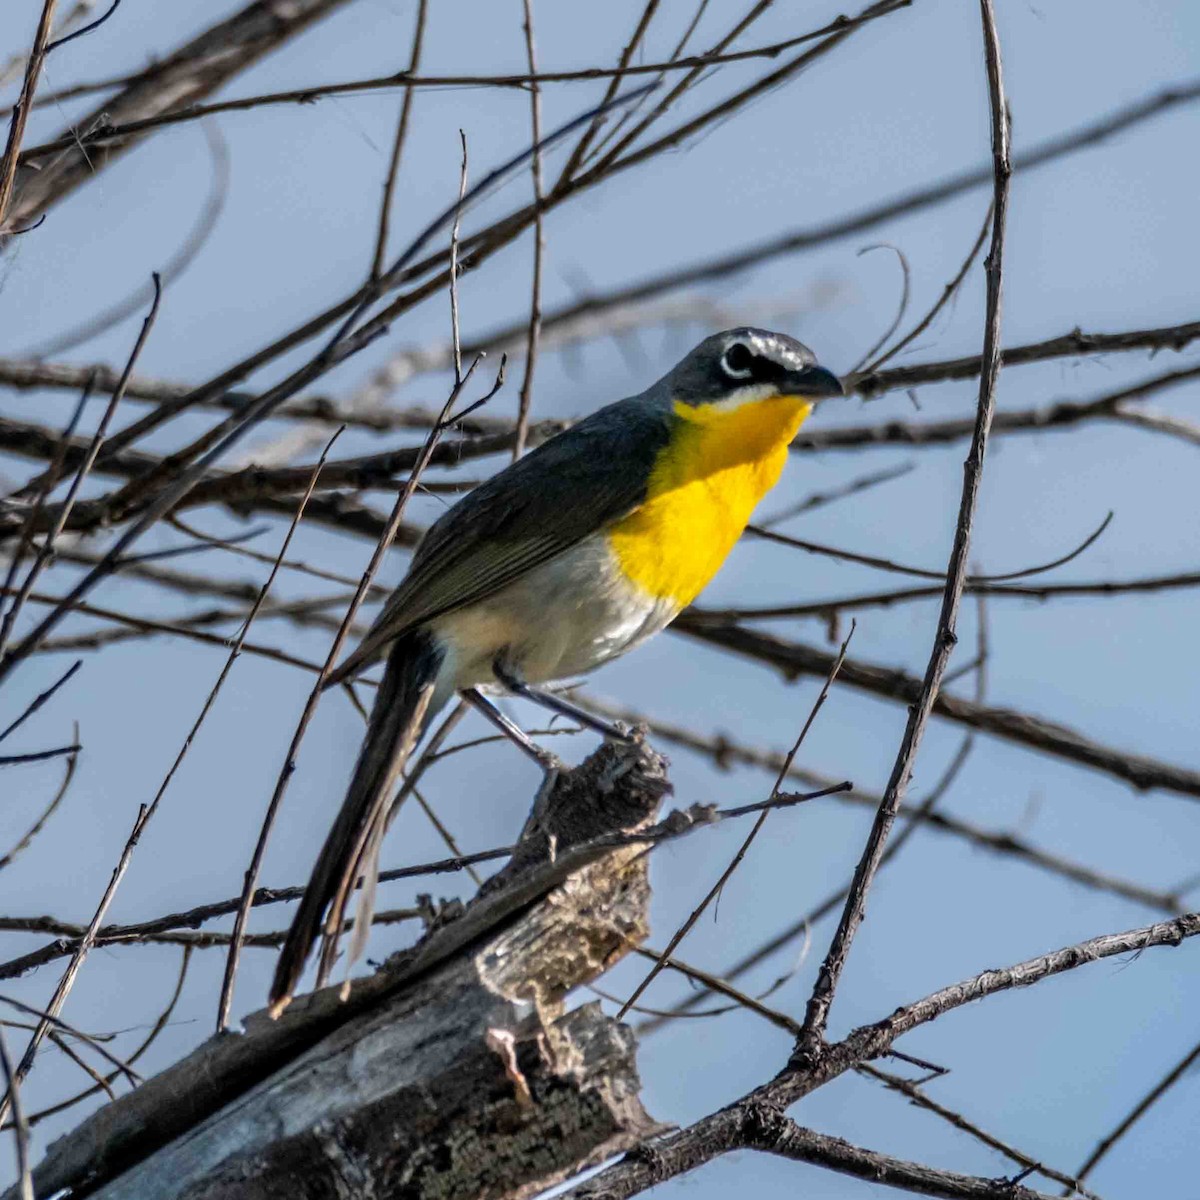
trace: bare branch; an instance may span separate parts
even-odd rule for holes
[[[13,109],[4,151],[0,159],[0,246],[6,229],[16,229],[28,223],[25,219],[15,214],[9,223],[8,218],[23,137],[34,95],[49,45],[57,0],[44,0],[31,50],[26,60],[24,79],[20,96]]]
[[[1064,1185],[1067,1189],[1064,1195],[1081,1195],[1087,1200],[1098,1200],[1093,1193],[1082,1187],[1080,1181],[1065,1175],[1017,1149],[991,1134],[959,1113],[936,1101],[918,1086],[901,1077],[864,1063],[857,1068],[860,1073],[883,1083],[887,1087],[906,1097],[914,1104],[934,1114],[1025,1168]]]
[[[747,1122],[744,1145],[793,1160],[825,1167],[840,1173],[909,1192],[961,1200],[1035,1200],[1045,1196],[1010,1179],[988,1179],[969,1176],[891,1157],[855,1146],[841,1139],[806,1129],[780,1114],[764,1119],[757,1110]]]
[[[1042,980],[1104,958],[1131,953],[1140,954],[1151,946],[1177,946],[1185,939],[1200,935],[1200,913],[1189,913],[1167,922],[1098,937],[998,970],[990,970],[901,1007],[878,1023],[859,1027],[844,1040],[828,1047],[816,1065],[797,1063],[740,1100],[679,1131],[647,1143],[579,1185],[560,1194],[563,1200],[624,1200],[693,1169],[743,1144],[742,1123],[764,1112],[776,1114],[856,1066],[888,1052],[898,1037],[963,1005],[1012,988],[1032,986]]]
[[[87,144],[88,133],[111,126],[117,127],[157,116],[207,96],[244,69],[347,1],[345,0],[293,0],[284,9],[269,0],[254,0],[213,26],[146,71],[134,76],[121,91],[75,123],[75,127],[39,156],[51,158],[36,169],[26,168],[19,173],[11,213],[11,224],[23,226],[90,179],[140,140],[132,130],[108,140],[100,150]]]
[[[0,1062],[6,1082],[7,1093],[11,1098],[14,1137],[19,1178],[19,1194],[22,1200],[34,1200],[33,1182],[29,1154],[29,1130],[20,1096],[20,1085],[11,1061],[2,1029],[0,1029]]]
[[[1200,1059],[1200,1042],[1178,1062],[1138,1101],[1127,1115],[1107,1134],[1103,1137],[1079,1169],[1078,1176],[1081,1180],[1087,1177],[1098,1163],[1108,1154],[1113,1147],[1145,1114]]]
[[[839,925],[821,968],[808,1005],[797,1052],[813,1059],[821,1054],[830,1006],[855,933],[864,917],[867,893],[880,864],[891,828],[910,781],[920,743],[938,696],[942,679],[956,640],[957,615],[966,579],[971,538],[1000,365],[1000,339],[1002,262],[1010,176],[1008,114],[1003,86],[999,46],[991,0],[980,0],[992,121],[991,131],[995,181],[991,246],[987,261],[987,302],[978,411],[970,450],[964,466],[964,484],[942,604],[929,662],[915,703],[909,708],[909,717],[897,757],[868,840],[854,875]]]
[[[519,394],[518,415],[512,454],[514,462],[523,454],[527,438],[534,374],[536,369],[541,333],[541,296],[543,261],[545,246],[542,209],[543,195],[543,172],[541,151],[536,150],[531,160],[531,172],[535,208],[534,241],[529,327],[526,341],[524,374]],[[536,75],[537,69],[532,0],[523,0],[523,28],[530,75]],[[532,141],[536,147],[541,144],[541,94],[539,85],[535,81],[530,91]],[[569,177],[573,169],[572,163],[581,157],[598,126],[599,118],[586,130],[563,173],[564,177]],[[639,26],[639,34],[657,6],[657,0],[650,0],[644,11],[643,22]],[[610,96],[616,89],[618,77],[614,77],[610,90]],[[628,51],[622,60],[622,66],[627,61]],[[635,43],[631,41],[629,49],[630,53]]]
[[[979,705],[972,700],[941,691],[931,711],[959,723],[1051,755],[1096,769],[1143,790],[1158,788],[1200,798],[1200,772],[1099,743],[1062,724],[1028,712],[991,705]],[[680,633],[776,667],[790,680],[800,675],[824,675],[835,657],[829,652],[736,625],[717,626],[704,623],[694,626],[684,614],[671,627]],[[921,681],[902,671],[857,659],[847,659],[840,673],[842,683],[908,704],[914,703],[921,692]]]
[[[702,900],[672,936],[663,954],[664,959],[669,958],[724,887],[744,858],[767,819],[769,808],[764,807],[751,829],[718,879]],[[807,734],[826,700],[843,662],[854,630],[852,626],[808,715],[796,739],[781,765],[769,797],[772,801],[778,796],[781,787]],[[637,1001],[662,968],[664,962],[660,961],[647,974],[624,1003],[618,1013],[618,1019],[624,1016]]]
[[[393,197],[409,126],[414,96],[414,90],[410,82],[405,87],[381,202],[375,248],[371,268],[371,279],[378,279],[382,273],[386,258]],[[415,22],[408,72],[410,76],[415,74],[419,67],[424,39],[427,10],[427,0],[419,0]]]

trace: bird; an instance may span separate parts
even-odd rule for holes
[[[572,718],[608,738],[627,739],[628,734],[545,688],[548,684],[582,675],[627,652],[667,626],[712,580],[744,530],[758,501],[778,482],[796,432],[820,399],[846,395],[842,383],[805,345],[783,333],[742,326],[709,336],[647,390],[601,408],[544,442],[468,493],[431,525],[413,554],[408,570],[359,644],[326,678],[326,687],[349,682],[382,658],[385,666],[344,802],[324,842],[276,964],[268,1011],[277,1017],[294,997],[313,944],[324,938],[319,987],[332,967],[349,897],[361,880],[368,895],[402,767],[437,713],[457,693],[548,770],[556,762],[491,701],[488,693],[510,693]],[[353,936],[360,949],[371,917],[361,900]]]

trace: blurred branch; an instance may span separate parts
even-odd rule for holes
[[[1063,725],[1020,710],[979,704],[942,691],[933,705],[932,712],[968,726],[1068,761],[1079,763],[1129,783],[1140,790],[1155,788],[1200,798],[1200,772],[1095,742]],[[789,680],[801,675],[825,675],[834,658],[831,653],[735,625],[694,625],[682,614],[671,628],[690,636],[778,668]],[[921,681],[905,672],[850,657],[844,664],[839,676],[844,684],[909,705],[920,695]]]
[[[996,413],[994,433],[1034,431],[1070,426],[1089,419],[1128,419],[1120,406],[1200,377],[1200,365],[1160,374],[1087,401],[1061,401],[1047,407]],[[794,445],[800,451],[858,448],[881,445],[932,445],[958,440],[971,434],[971,420],[957,418],[938,422],[911,423],[894,421],[801,433]],[[185,502],[189,506],[212,503],[252,506],[265,500],[297,495],[304,487],[312,464],[264,469],[251,466],[238,471],[212,472],[192,489]],[[326,486],[360,489],[390,484],[416,460],[420,447],[413,446],[329,463],[322,477]],[[430,465],[454,465],[467,460],[510,450],[515,439],[512,422],[476,419],[475,427],[488,430],[441,443]],[[60,437],[45,427],[32,423],[0,419],[0,449],[47,460],[56,452]],[[84,531],[127,518],[129,513],[112,494],[79,503],[66,529]],[[96,470],[133,479],[162,466],[164,459],[139,451],[125,450],[116,455],[106,451],[97,461]],[[554,419],[530,426],[530,442],[542,441],[570,423]],[[85,439],[68,441],[65,463],[70,468],[87,449]],[[396,423],[426,424],[425,411],[406,410]],[[0,537],[17,529],[18,517],[0,514]],[[1093,336],[1128,340],[1163,331],[1143,331],[1127,334]],[[38,529],[55,518],[54,507],[39,517]],[[315,516],[339,524],[338,516],[315,512]],[[367,536],[377,536],[379,526],[364,526]],[[56,376],[74,383],[78,373]],[[1009,353],[1019,355],[1029,347],[1018,347]],[[97,376],[97,386],[104,387],[105,377]],[[930,370],[946,365],[929,364]]]
[[[592,68],[570,71],[498,75],[461,75],[419,76],[408,70],[388,75],[238,98],[207,104],[173,102],[169,111],[142,117],[116,118],[117,100],[80,121],[71,132],[25,151],[21,156],[22,165],[73,149],[106,145],[160,128],[223,113],[284,104],[307,105],[322,97],[399,88],[492,86],[529,90],[535,85],[560,82],[581,82],[609,78],[618,83],[622,78],[679,69],[704,68],[731,62],[777,57],[786,50],[827,35],[845,32],[875,17],[874,12],[853,18],[842,16],[819,29],[777,43],[730,54],[700,55],[665,63],[624,64],[614,69]],[[307,6],[330,8],[346,0],[307,0]],[[887,0],[888,8],[907,7],[913,0]],[[325,14],[321,12],[305,17],[305,23]],[[140,84],[146,76],[135,76],[131,82]],[[214,86],[199,94],[209,94]]]
[[[0,1063],[6,1083],[7,1093],[11,1098],[15,1152],[19,1180],[18,1184],[20,1200],[34,1200],[34,1191],[29,1153],[29,1130],[20,1096],[20,1084],[10,1058],[2,1027],[0,1030]]]
[[[1193,445],[1200,445],[1200,424],[1149,408],[1131,409],[1122,405],[1114,408],[1112,416],[1115,421],[1141,428],[1148,431],[1161,433],[1178,438]]]
[[[126,1065],[131,1066],[138,1061],[157,1039],[170,1020],[183,988],[191,958],[192,947],[183,946],[180,966],[174,987],[165,1007],[159,1014],[145,1037],[126,1059]],[[30,1115],[29,1119],[31,1126],[60,1113],[95,1094],[121,1077],[122,1072],[115,1070],[110,1072],[96,1085]]]
[[[1177,325],[1109,334],[1086,333],[1077,327],[1067,334],[1036,343],[1000,350],[1000,363],[1007,367],[1024,365],[1063,357],[1142,350],[1182,350],[1200,336],[1200,320]],[[909,388],[917,385],[969,379],[980,375],[982,359],[977,355],[963,358],[891,369],[846,379],[847,387],[870,400],[888,391]]]
[[[11,215],[12,224],[24,225],[92,178],[140,140],[133,134],[108,140],[101,148],[86,145],[90,132],[160,116],[212,93],[246,68],[346,2],[342,0],[291,0],[283,6],[270,0],[254,0],[228,18],[217,23],[161,61],[134,77],[117,95],[106,98],[102,105],[74,123],[73,129],[39,157],[50,159],[34,168],[25,167],[18,173]]]
[[[216,126],[212,125],[204,129],[212,164],[212,174],[209,192],[192,227],[179,247],[158,272],[159,287],[167,286],[182,276],[197,258],[214,231],[224,209],[228,194],[231,173],[228,146]],[[153,302],[157,289],[154,284],[147,284],[113,305],[90,317],[81,324],[24,350],[22,354],[36,361],[71,350],[101,335]]]
[[[5,147],[0,160],[0,248],[4,243],[4,234],[29,223],[14,212],[10,225],[8,218],[19,160],[20,149],[44,59],[48,51],[57,0],[43,0],[41,11],[32,46],[25,62],[25,72],[20,96],[12,111]]]
[[[1200,1043],[1198,1043],[1157,1082],[1137,1103],[1112,1131],[1103,1137],[1078,1171],[1078,1179],[1084,1179],[1121,1138],[1125,1136],[1132,1127],[1200,1059]]]
[[[1093,1193],[1082,1187],[1081,1182],[1050,1167],[996,1137],[965,1117],[934,1100],[918,1086],[899,1076],[881,1070],[869,1064],[862,1064],[856,1069],[862,1074],[880,1082],[890,1089],[906,1097],[915,1105],[940,1117],[958,1129],[967,1133],[983,1144],[998,1151],[1027,1170],[1031,1170],[1065,1186],[1064,1196],[1079,1194],[1087,1200],[1099,1200]]]
[[[371,277],[376,280],[382,275],[387,255],[391,212],[394,193],[409,127],[414,96],[412,84],[406,84],[392,146],[392,150],[380,205],[376,239],[371,268]],[[408,75],[413,75],[419,67],[426,25],[427,0],[419,0],[411,47]]]
[[[695,607],[685,610],[684,618],[697,626],[710,622],[725,626],[738,621],[807,617],[827,618],[838,613],[931,599],[941,595],[943,589],[930,586],[837,597],[798,604],[735,609],[712,609]],[[967,584],[963,593],[999,598],[1046,600],[1075,597],[1117,597],[1200,587],[1200,572],[1182,572],[1141,578],[1070,582],[1053,584]]]
[[[589,297],[546,316],[544,327],[618,308],[684,287],[721,280],[772,259],[806,250],[846,237],[857,235],[884,223],[945,202],[975,188],[993,182],[991,165],[964,171],[824,225],[792,231],[733,252],[706,259]],[[1200,99],[1200,80],[1191,80],[1163,91],[1047,141],[1014,159],[1014,171],[1027,171],[1104,142],[1108,138],[1173,109]]]
[[[512,453],[514,462],[523,454],[527,437],[534,376],[540,343],[542,314],[541,303],[543,260],[545,248],[542,207],[544,190],[542,154],[537,150],[531,160],[531,178],[536,209],[529,323],[526,343],[524,372],[518,400],[518,413]],[[523,30],[530,74],[536,74],[537,67],[532,0],[523,0]],[[530,91],[531,119],[531,136],[534,145],[540,145],[542,121],[541,95],[538,83],[532,83]],[[599,124],[600,116],[585,132],[573,155],[580,154]],[[645,11],[651,14],[658,0],[651,0]],[[618,77],[614,77],[610,92],[616,89]]]
[[[960,817],[940,811],[925,811],[927,800],[918,806],[904,804],[899,811],[917,828],[925,828],[952,836],[991,853],[1011,857],[1029,866],[1089,888],[1110,893],[1172,915],[1183,911],[1183,886],[1164,892],[1115,876],[1034,845],[1015,832],[983,828]],[[645,725],[654,737],[710,758],[719,770],[727,770],[734,764],[776,773],[786,763],[784,754],[744,743],[719,733],[708,737],[628,708],[602,702],[589,694],[582,701],[601,715],[633,725]],[[798,933],[819,915],[813,911],[724,972],[727,978],[736,978],[795,939]],[[830,777],[792,765],[785,776],[811,788],[825,788],[836,782]],[[838,794],[839,800],[875,810],[879,805],[879,796],[852,789]],[[937,797],[940,785],[934,787],[929,795]]]

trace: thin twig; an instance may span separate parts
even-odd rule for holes
[[[914,471],[915,463],[905,463],[884,470],[867,473],[826,491],[814,492],[795,503],[759,521],[757,526],[768,530],[795,517],[868,490],[906,475]]]
[[[65,797],[73,779],[78,760],[78,752],[72,752],[68,757],[62,781],[48,805],[44,808],[28,831],[0,858],[0,870],[6,867],[33,842]],[[78,742],[78,729],[74,741]]]
[[[40,1016],[37,1027],[30,1039],[14,1073],[12,1084],[0,1105],[0,1122],[5,1118],[16,1089],[32,1067],[40,1044],[52,1027],[56,1025],[68,1028],[58,1015],[72,987],[84,960],[94,941],[96,933],[124,876],[148,815],[148,807],[142,804],[130,835],[87,929],[74,948],[70,962],[59,981],[49,1003]]]
[[[328,455],[341,433],[340,428],[329,440],[312,472],[308,486],[293,516],[267,578],[258,592],[234,640],[222,669],[153,801],[152,809],[157,805],[183,761],[245,645],[250,629],[265,603],[306,509]]]
[[[98,1072],[77,1052],[73,1048],[67,1039],[53,1031],[48,1034],[48,1040],[85,1073],[95,1084],[99,1089],[105,1092],[110,1100],[116,1100],[116,1094],[105,1078]]]
[[[1071,582],[1058,584],[1024,585],[966,584],[963,594],[998,598],[1049,600],[1073,597],[1117,597],[1200,587],[1200,571],[1138,578]],[[932,599],[943,594],[939,587],[918,587],[837,597],[793,605],[730,609],[687,609],[687,619],[698,625],[708,622],[723,624],[744,620],[761,620],[813,616],[827,618],[830,614]]]
[[[1095,1195],[1081,1186],[1080,1182],[1050,1167],[1003,1141],[960,1114],[928,1096],[920,1087],[908,1080],[864,1062],[857,1069],[858,1073],[883,1083],[887,1088],[905,1096],[915,1105],[934,1114],[1025,1168],[1035,1171],[1047,1178],[1065,1185],[1064,1195],[1078,1194],[1088,1200],[1099,1200]]]
[[[801,1058],[815,1059],[821,1053],[830,1006],[855,934],[865,914],[866,896],[879,866],[890,831],[911,777],[916,756],[956,640],[955,627],[966,575],[971,538],[1000,365],[1000,329],[1003,250],[1010,175],[1008,112],[1003,86],[1000,53],[991,0],[980,0],[988,81],[995,188],[992,239],[987,262],[987,307],[976,427],[964,469],[964,482],[942,606],[922,688],[911,710],[903,738],[871,832],[856,870],[840,921],[810,997],[798,1049]]]
[[[955,277],[945,286],[941,295],[921,320],[916,323],[912,330],[862,369],[864,374],[873,374],[915,340],[930,326],[939,313],[954,296],[983,247],[992,218],[992,207],[990,203],[977,237]]]
[[[703,899],[671,937],[663,954],[664,959],[669,958],[724,887],[742,861],[766,820],[770,810],[769,802],[759,814],[752,828],[719,878]],[[824,704],[842,663],[854,631],[853,625],[797,737],[780,768],[767,801],[775,799],[807,734]],[[621,1019],[638,1000],[664,966],[661,961],[656,963],[638,985],[617,1014],[617,1020]]]
[[[385,528],[377,543],[323,664],[299,719],[265,813],[251,862],[246,872],[241,900],[235,921],[234,934],[226,964],[218,1010],[218,1030],[227,1029],[239,956],[239,941],[244,932],[262,861],[277,813],[295,768],[299,749],[323,691],[324,682],[340,654],[350,628],[400,524],[406,507],[442,431],[440,424],[430,431],[421,456],[398,496]],[[443,421],[447,420],[454,404],[473,371],[477,361],[455,385],[443,408]],[[503,384],[504,366],[503,360],[489,396]]]
[[[130,1065],[135,1064],[151,1046],[166,1027],[181,995],[193,949],[185,944],[182,948],[181,963],[174,988],[165,1007],[160,1013],[146,1036],[125,1061]],[[33,1126],[50,1117],[56,1115],[93,1096],[100,1089],[97,1085],[29,1115],[29,1124]],[[122,1073],[118,1071],[113,1071],[104,1077],[104,1084],[111,1085]]]
[[[11,201],[22,141],[44,59],[48,50],[57,0],[44,0],[31,49],[26,61],[24,79],[20,96],[13,109],[4,151],[0,159],[0,237],[4,234],[5,221]]]
[[[58,690],[70,680],[82,665],[83,660],[79,659],[74,662],[50,687],[34,698],[18,717],[0,732],[0,743],[5,740],[30,717],[35,713],[56,694]]]
[[[119,382],[112,395],[86,454],[80,464],[59,514],[30,571],[22,590],[26,597],[53,551],[55,541],[66,525],[80,487],[98,457],[110,422],[123,396],[125,388],[157,317],[161,298],[161,286],[158,274],[153,274],[154,296],[150,310],[144,320]],[[0,657],[0,680],[6,678],[17,664],[35,651],[40,643],[69,611],[69,605],[65,603],[62,607],[54,609],[19,643]],[[89,587],[101,577],[102,566],[98,566],[87,578],[71,592],[71,599],[80,598]],[[44,485],[44,480],[40,478],[25,486],[36,489]],[[118,556],[111,552],[110,568]],[[12,608],[16,609],[21,598],[20,593]]]
[[[5,1077],[7,1093],[11,1098],[14,1138],[21,1200],[35,1200],[29,1151],[29,1130],[20,1096],[20,1084],[15,1073],[2,1029],[0,1029],[0,1066]]]
[[[604,151],[620,134],[627,124],[636,117],[647,96],[624,111],[612,124],[609,130],[590,147],[581,159],[582,163],[598,158]],[[671,53],[665,65],[672,67],[679,67],[683,65],[682,60],[684,51],[701,20],[709,4],[709,0],[699,0],[692,18]],[[667,70],[660,71],[655,82],[656,88],[664,83],[668,74]]]
[[[615,144],[597,161],[596,167],[602,169],[612,164],[618,156],[666,113],[705,73],[705,64],[693,63],[685,73],[645,117],[638,121],[631,130],[615,140]],[[756,0],[749,10],[732,25],[711,48],[708,55],[715,56],[722,55],[728,47],[772,6],[774,0]],[[827,27],[824,32],[834,32],[833,28]]]
[[[858,252],[859,256],[877,250],[884,249],[891,250],[896,256],[900,264],[902,273],[902,288],[896,312],[890,324],[871,347],[865,352],[848,374],[853,375],[862,370],[864,366],[886,343],[893,335],[901,323],[908,308],[911,290],[911,270],[907,257],[895,246],[889,243],[879,243],[864,248]]]
[[[631,67],[631,60],[642,42],[646,32],[660,4],[660,0],[646,0],[632,34],[622,50],[615,69],[612,73],[604,97],[605,101],[611,100],[616,93],[622,78],[637,69]],[[598,116],[587,126],[565,163],[555,186],[556,190],[566,184],[575,174],[602,124],[602,115]],[[532,58],[529,58],[531,75],[536,73]],[[528,23],[530,11],[526,8],[526,19]]]
[[[543,263],[545,245],[542,208],[543,194],[543,170],[542,155],[539,148],[531,158],[531,173],[536,214],[534,225],[534,247],[529,325],[526,343],[524,374],[519,394],[518,413],[512,456],[515,462],[524,452],[528,428],[534,375],[536,368],[541,332],[541,298]],[[527,59],[531,76],[537,74],[532,0],[523,0],[523,26]],[[541,87],[536,82],[531,85],[530,94],[532,140],[535,146],[541,146]],[[584,149],[596,126],[592,125],[579,143]],[[657,1],[652,0],[645,11],[650,12]],[[575,154],[581,153],[578,145]],[[614,89],[617,81],[614,76]]]
[[[465,132],[460,128],[461,157],[460,176],[458,194],[458,205],[455,210],[450,237],[450,281],[449,292],[454,375],[456,387],[462,383],[462,357],[460,333],[458,290],[459,268],[459,239],[461,219],[467,186],[468,154]],[[535,159],[540,152],[535,144],[534,155]]]
[[[393,197],[408,131],[415,90],[410,84],[405,87],[380,207],[376,240],[371,269],[371,279],[376,280],[380,277],[386,259]],[[418,0],[418,4],[408,71],[410,77],[418,70],[423,46],[428,0]]]
[[[864,1181],[891,1186],[915,1193],[958,1200],[1044,1200],[1044,1194],[1025,1187],[1016,1179],[991,1179],[967,1175],[896,1158],[850,1144],[842,1139],[805,1128],[780,1115],[777,1122],[748,1122],[744,1145],[795,1161],[814,1164]]]
[[[114,1066],[134,1087],[143,1082],[143,1078],[128,1065],[130,1064],[105,1047],[104,1042],[110,1040],[111,1035],[93,1035],[69,1024],[60,1018],[54,1016],[47,1011],[28,1004],[10,995],[2,995],[0,1001],[24,1013],[38,1018],[39,1022],[48,1022],[55,1031],[71,1036],[85,1043]]]
[[[1116,1126],[1098,1142],[1095,1148],[1078,1170],[1077,1175],[1079,1180],[1084,1180],[1114,1146],[1132,1127],[1200,1058],[1200,1043],[1198,1043],[1157,1082]]]
[[[679,1131],[654,1137],[580,1184],[560,1194],[559,1200],[581,1200],[602,1195],[606,1200],[625,1200],[747,1144],[759,1144],[763,1130],[779,1129],[778,1118],[786,1108],[861,1064],[888,1053],[899,1037],[969,1003],[1015,988],[1029,987],[1051,977],[1109,957],[1131,953],[1139,956],[1151,946],[1175,946],[1200,934],[1200,913],[1190,913],[1165,922],[1090,939],[1003,968],[989,970],[902,1006],[879,1021],[858,1027],[840,1042],[830,1046],[815,1065],[794,1064],[745,1096]],[[1022,1194],[1012,1180],[991,1180],[991,1190],[976,1194],[1003,1200]]]
[[[49,45],[46,50],[47,55],[52,51],[95,30],[109,20],[115,12],[122,0],[112,0],[110,6],[99,18],[76,30],[60,37]]]
[[[817,554],[872,567],[878,570],[945,582],[947,577],[943,573],[905,565],[885,558],[849,551],[779,533],[754,523],[747,526],[747,532],[764,540]],[[1106,531],[1115,514],[1110,510],[1099,525],[1072,549],[1050,561],[1004,573],[987,575],[967,574],[963,586],[990,583],[998,583],[1026,578],[1056,569],[1069,563],[1089,549]]]
[[[46,499],[59,480],[67,450],[95,382],[94,371],[88,378],[70,419],[56,441],[48,469],[43,472],[28,511],[16,550],[11,555],[3,584],[6,595],[13,586],[19,567],[30,544]],[[18,608],[14,592],[14,601],[0,623],[0,658],[7,647]]]
[[[203,128],[212,163],[211,183],[202,207],[179,247],[156,273],[163,289],[178,280],[196,260],[214,232],[224,211],[229,192],[231,163],[228,145],[215,124],[205,124]],[[43,359],[62,354],[98,337],[136,313],[153,300],[154,285],[142,285],[131,294],[89,317],[80,324],[25,348],[21,353],[35,359]]]

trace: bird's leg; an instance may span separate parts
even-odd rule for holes
[[[618,726],[608,722],[561,696],[538,689],[526,683],[514,669],[499,658],[493,664],[493,671],[497,679],[511,692],[553,712],[571,719],[609,739],[628,744],[634,740],[628,732]]]
[[[562,766],[556,756],[535,743],[490,700],[475,688],[467,688],[460,693],[463,699],[475,708],[521,750],[539,764],[546,773],[557,773]]]

